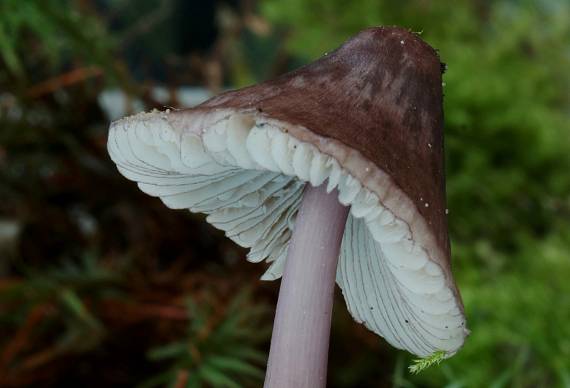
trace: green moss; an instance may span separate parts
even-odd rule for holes
[[[412,362],[414,363],[408,367],[409,372],[413,374],[418,374],[427,369],[435,365],[439,365],[442,361],[448,357],[447,352],[443,351],[437,351],[428,356],[424,358],[416,359]]]

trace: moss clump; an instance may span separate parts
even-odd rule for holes
[[[418,374],[428,368],[432,366],[440,364],[442,361],[448,357],[447,352],[443,351],[436,351],[429,356],[424,358],[416,359],[412,362],[414,363],[408,367],[409,372],[413,374]]]

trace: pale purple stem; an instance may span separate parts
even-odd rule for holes
[[[327,195],[325,184],[315,188],[307,184],[291,240],[280,288],[264,388],[318,388],[326,386],[329,341],[334,290],[338,259],[342,238],[349,209],[339,203],[337,189]]]

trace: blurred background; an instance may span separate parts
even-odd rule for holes
[[[379,25],[399,25],[410,28],[437,49],[448,68],[444,77],[447,182],[454,271],[464,299],[472,335],[457,356],[415,377],[407,373],[412,356],[394,349],[351,319],[338,292],[333,323],[328,386],[334,387],[570,387],[570,3],[566,0],[399,0],[227,0],[0,0],[0,387],[258,387],[262,384],[278,284],[258,281],[265,267],[245,262],[245,253],[195,214],[170,210],[118,174],[105,149],[109,121],[144,109],[193,106],[223,89],[240,87],[273,77],[315,59],[364,27]]]

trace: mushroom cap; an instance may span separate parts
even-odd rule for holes
[[[396,347],[424,357],[442,349],[450,356],[461,347],[467,334],[463,305],[451,273],[449,241],[447,231],[443,153],[442,67],[436,51],[408,30],[395,27],[379,27],[364,30],[337,49],[308,65],[270,81],[219,95],[194,108],[177,111],[143,113],[112,123],[107,147],[121,174],[138,183],[143,192],[159,197],[171,208],[184,208],[208,214],[207,220],[240,245],[251,248],[247,259],[251,261],[267,260],[272,263],[263,279],[275,279],[281,276],[289,241],[305,183],[326,184],[329,191],[338,188],[340,202],[351,206],[341,249],[337,280],[352,316]]]

